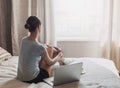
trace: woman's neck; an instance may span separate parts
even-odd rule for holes
[[[29,38],[30,40],[37,41],[37,34],[35,33],[31,33],[28,38]]]

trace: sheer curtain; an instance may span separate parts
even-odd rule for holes
[[[120,0],[114,0],[114,2],[113,7],[114,5],[113,12],[114,12],[113,17],[113,25],[112,38],[112,43],[113,41],[112,45],[111,54],[111,58],[114,59],[115,58],[114,62],[115,62],[117,67],[119,70],[120,73],[120,10],[119,12],[120,8]]]
[[[27,33],[28,35],[27,30],[25,30],[24,26],[25,22],[29,15],[29,7],[28,9],[29,5],[29,0],[12,0],[12,22],[11,29],[12,41],[13,55],[18,55],[19,53],[20,44],[22,37],[27,35]]]
[[[107,29],[105,34],[103,35],[105,40],[102,42],[104,45],[103,50],[102,54],[103,52],[103,57],[108,58],[109,58],[114,61],[116,66],[120,73],[120,10],[119,12],[120,6],[120,0],[110,0],[109,7],[110,7],[109,10],[109,21],[108,25],[109,23],[108,29]]]
[[[56,46],[56,38],[55,40],[56,36],[54,25],[54,19],[53,15],[54,17],[53,13],[53,9],[52,11],[53,5],[52,0],[45,0],[45,43],[48,44],[55,46]]]

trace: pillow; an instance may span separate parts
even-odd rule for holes
[[[7,60],[12,57],[11,54],[1,47],[0,48],[0,62]]]

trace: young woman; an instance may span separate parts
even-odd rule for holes
[[[34,16],[30,16],[27,20],[25,26],[25,28],[29,30],[30,34],[30,35],[23,38],[22,41],[20,50],[19,59],[18,67],[17,78],[18,79],[24,82],[31,83],[37,83],[43,81],[43,79],[48,77],[50,76],[52,72],[51,73],[52,69],[52,65],[53,65],[57,62],[62,62],[63,60],[62,55],[63,57],[63,54],[60,49],[56,48],[58,47],[53,47],[48,45],[44,46],[37,40],[39,35],[40,35],[41,28],[41,24],[40,20],[36,17]],[[54,54],[55,52],[55,56]]]

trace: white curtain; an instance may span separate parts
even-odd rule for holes
[[[120,0],[114,0],[113,5],[113,24],[112,28],[111,37],[112,38],[111,41],[111,51],[110,56],[115,63],[120,73],[120,10],[119,12],[120,8]]]
[[[27,30],[25,30],[24,25],[26,20],[29,15],[29,7],[28,9],[29,4],[29,0],[12,0],[12,22],[11,26],[12,24],[11,29],[12,41],[13,55],[18,55],[19,53],[20,43],[23,36],[27,35]]]
[[[55,40],[56,36],[55,38],[56,34],[55,36],[56,32],[55,34],[54,22],[54,18],[53,15],[54,17],[53,13],[53,9],[52,11],[53,6],[52,3],[53,5],[52,0],[45,0],[45,43],[48,44],[55,46],[56,46],[56,38]]]
[[[103,51],[102,53],[103,57],[108,58],[114,61],[114,62],[116,66],[120,73],[120,10],[119,12],[120,6],[120,0],[110,0],[109,7],[109,12],[108,23],[108,27],[105,32],[107,32],[102,35],[103,37],[103,42],[102,40],[103,48],[102,46]]]

